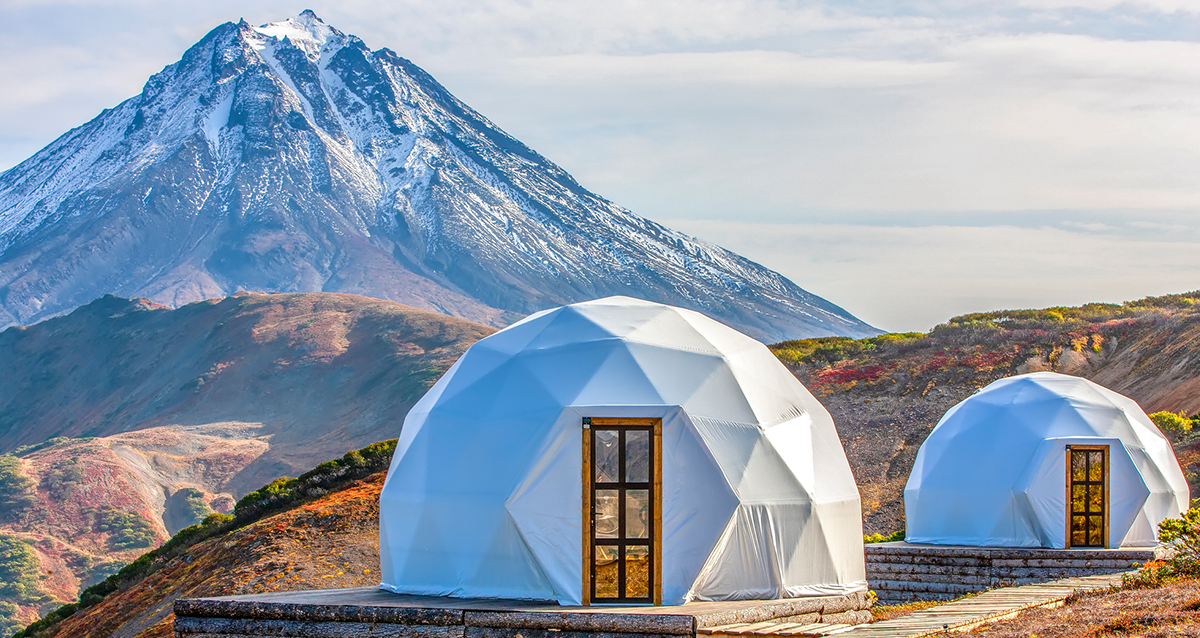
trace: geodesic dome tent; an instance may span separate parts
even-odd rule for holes
[[[1158,522],[1178,515],[1189,506],[1189,488],[1168,441],[1134,401],[1086,379],[1049,372],[1040,372],[999,379],[947,411],[921,446],[905,490],[908,543],[1009,547],[1142,547],[1155,545]]]
[[[564,604],[615,601],[678,604],[693,600],[764,599],[847,593],[866,590],[859,494],[830,415],[763,344],[694,311],[623,297],[612,297],[540,312],[474,344],[412,409],[405,422],[380,499],[381,588],[395,592],[443,596],[551,600]]]

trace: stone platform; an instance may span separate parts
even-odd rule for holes
[[[828,627],[843,627],[870,621],[869,602],[865,592],[841,596],[764,601],[700,602],[677,606],[612,606],[566,607],[550,603],[416,596],[391,593],[368,587],[176,600],[174,604],[176,638],[248,638],[254,636],[332,638],[642,638],[693,636],[715,627],[789,620],[810,630],[793,636],[821,636]]]
[[[921,600],[948,600],[968,594],[1001,587],[1039,583],[1062,579],[1110,574],[1134,570],[1138,565],[1156,558],[1155,549],[1053,549],[1031,548],[988,548],[909,544],[905,542],[892,542],[865,545],[868,584],[883,604]]]

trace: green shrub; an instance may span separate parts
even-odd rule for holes
[[[111,508],[95,511],[93,530],[108,534],[108,546],[114,550],[121,550],[153,546],[156,539],[155,530],[152,524],[145,518],[139,514],[121,512]]]
[[[1149,415],[1149,417],[1165,434],[1178,436],[1190,432],[1193,426],[1193,422],[1181,413],[1180,414],[1164,411],[1160,411]]]
[[[906,532],[902,529],[885,536],[878,533],[870,535],[864,535],[863,540],[865,544],[871,544],[887,542],[904,541]]]
[[[33,483],[24,473],[21,463],[14,455],[0,455],[0,519],[8,519],[29,508],[35,501],[32,491]]]
[[[58,436],[37,444],[18,447],[11,453],[15,456],[22,457],[40,450],[72,440],[67,437]],[[75,440],[84,441],[91,440],[92,437],[86,437]]]
[[[10,635],[22,628],[22,624],[17,618],[20,609],[14,604],[9,602],[0,601],[0,635]]]
[[[1191,507],[1178,518],[1168,518],[1159,523],[1158,534],[1160,541],[1174,546],[1176,553],[1170,560],[1170,567],[1174,573],[1182,575],[1193,575],[1200,574],[1200,499],[1192,501]]]
[[[40,486],[54,498],[60,500],[66,499],[73,492],[75,487],[82,481],[82,469],[76,457],[58,463],[43,475]]]
[[[0,535],[0,595],[10,601],[24,602],[40,599],[40,593],[37,586],[40,577],[40,564],[35,553],[29,544],[16,537],[4,535]]]
[[[184,527],[201,522],[213,511],[204,497],[204,492],[194,488],[182,488],[171,495],[167,506],[176,516],[174,522]]]
[[[233,515],[214,513],[206,517],[201,523],[182,529],[163,545],[141,556],[101,582],[87,588],[80,596],[78,604],[65,605],[16,634],[12,638],[34,638],[44,635],[57,623],[80,609],[96,605],[124,585],[144,578],[171,560],[186,553],[193,546],[215,536],[233,531],[273,514],[388,468],[396,443],[396,438],[371,444],[359,450],[349,452],[339,459],[323,463],[298,478],[280,478],[246,496],[237,503]]]

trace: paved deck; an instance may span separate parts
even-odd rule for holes
[[[864,622],[870,617],[866,592],[837,596],[758,601],[697,602],[676,606],[609,606],[571,607],[548,603],[403,595],[367,587],[357,588],[257,594],[175,600],[176,636],[245,636],[256,635],[322,637],[342,637],[351,635],[423,638],[551,638],[546,633],[581,638],[586,634],[606,634],[605,638],[645,636],[695,636],[698,628],[735,624],[760,624],[773,619],[828,619],[827,625],[847,617],[846,622]]]
[[[1062,605],[1066,598],[1076,591],[1104,589],[1121,584],[1122,574],[1104,575],[1065,579],[1048,583],[1002,588],[985,592],[963,600],[943,604],[901,617],[875,623],[855,626],[816,623],[805,625],[783,622],[767,622],[734,624],[698,629],[697,634],[708,634],[716,638],[723,636],[743,636],[747,638],[758,636],[821,636],[836,634],[838,638],[918,638],[946,632],[963,632],[984,624],[1013,617],[1028,609],[1040,607],[1050,608]]]

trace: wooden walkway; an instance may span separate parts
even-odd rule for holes
[[[1014,617],[1025,610],[1040,607],[1050,608],[1060,606],[1074,591],[1104,589],[1121,584],[1122,573],[1066,579],[1046,583],[996,589],[965,599],[914,612],[905,616],[875,623],[852,626],[814,623],[805,625],[786,622],[764,622],[749,624],[736,624],[700,629],[697,633],[718,636],[743,636],[750,638],[757,636],[825,636],[836,633],[837,638],[918,638],[946,632],[964,632],[981,625]]]

